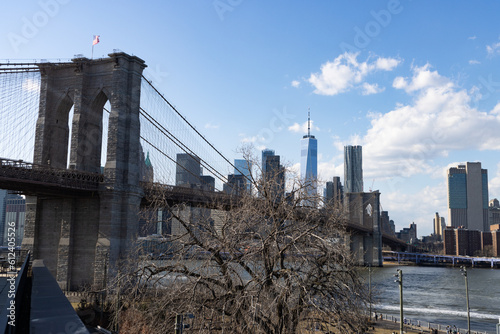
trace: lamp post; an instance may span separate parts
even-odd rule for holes
[[[401,269],[397,269],[398,275],[393,275],[399,279],[395,280],[399,285],[400,306],[400,334],[403,334],[404,332],[404,324],[403,319],[404,321],[403,310],[403,274]]]
[[[371,282],[371,264],[369,264],[369,316],[370,322],[372,319],[372,299]]]
[[[185,325],[184,320],[188,318],[193,319],[194,317],[195,316],[191,313],[186,313],[182,314],[177,314],[175,318],[174,333],[177,334],[182,334],[184,328],[190,328],[191,325],[190,324],[186,324]]]
[[[175,327],[174,325],[175,334],[182,334],[183,330],[183,315],[181,314],[177,314],[175,320]]]
[[[468,286],[468,282],[467,269],[465,266],[461,266],[461,270],[462,274],[465,278],[466,294],[466,300],[467,314],[468,332],[466,333],[470,334],[470,312],[469,303]]]

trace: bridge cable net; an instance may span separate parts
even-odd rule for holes
[[[176,107],[172,104],[153,86],[152,82],[143,76],[141,91],[141,109],[140,113],[141,129],[141,142],[145,155],[149,154],[149,158],[154,169],[154,181],[165,184],[176,185],[176,169],[181,169],[192,175],[199,180],[200,184],[203,184],[202,176],[212,176],[215,180],[215,190],[222,190],[222,184],[227,182],[227,175],[233,173],[234,165],[217,150],[184,116],[180,114]],[[193,173],[177,163],[177,154],[188,154],[200,160],[201,173]]]
[[[0,64],[0,157],[4,158],[28,161],[32,161],[34,150],[36,124],[38,116],[40,87],[41,77],[37,67],[29,64]]]
[[[175,184],[176,161],[178,153],[186,153],[199,158],[202,171],[193,176],[200,180],[202,175],[215,177],[215,188],[220,191],[223,183],[227,182],[227,174],[234,172],[234,165],[226,158],[183,116],[177,110],[147,79],[143,77],[141,89],[141,109],[140,113],[141,129],[141,142],[145,156],[149,153],[149,159],[154,169],[154,181],[171,185]],[[36,123],[38,118],[41,76],[37,64],[21,63],[0,63],[0,157],[28,161],[33,160],[36,127]]]

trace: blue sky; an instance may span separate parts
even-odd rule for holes
[[[433,213],[438,212],[447,219],[446,168],[467,161],[480,161],[489,172],[489,198],[500,197],[500,37],[500,2],[440,1],[252,1],[246,0],[114,1],[38,0],[4,2],[0,18],[1,59],[71,59],[76,53],[90,57],[92,36],[100,34],[100,43],[94,48],[94,57],[104,56],[116,49],[141,57],[148,65],[146,75],[206,137],[230,159],[239,158],[238,148],[251,142],[257,148],[271,148],[297,171],[300,160],[300,139],[306,130],[307,111],[310,107],[314,134],[318,140],[319,174],[324,181],[338,175],[343,179],[343,145],[352,144],[363,145],[365,191],[372,187],[381,191],[381,203],[399,230],[413,222],[418,223],[418,236],[431,234]]]

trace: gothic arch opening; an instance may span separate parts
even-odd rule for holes
[[[71,147],[71,142],[73,125],[74,111],[74,105],[72,105],[70,110],[68,114],[68,129],[69,127],[68,135],[69,133],[68,138],[66,142],[68,149],[68,151],[66,155],[66,167],[69,168],[70,168],[71,164],[70,165]]]
[[[70,118],[70,111],[73,110],[73,100],[67,95],[65,95],[60,102],[56,110],[53,119],[52,117],[53,122],[50,133],[49,133],[51,145],[48,154],[47,161],[42,162],[56,168],[66,168],[68,159],[71,122],[72,116]]]
[[[90,171],[95,172],[101,172],[103,147],[104,137],[104,114],[108,114],[103,109],[108,99],[106,94],[101,90],[94,100],[90,107],[89,116],[85,125],[86,140],[88,141],[89,159],[88,163],[86,165],[90,165]],[[107,127],[106,129],[106,135],[107,133]]]
[[[109,99],[105,104],[103,109],[102,124],[102,134],[101,155],[101,163],[100,161],[101,171],[106,164],[107,158],[107,148],[108,136],[109,118],[109,114],[111,111],[111,105],[109,101]]]
[[[75,111],[76,120],[73,129],[71,147],[70,167],[78,170],[101,173],[101,164],[103,149],[103,141],[105,145],[107,140],[103,138],[103,126],[106,126],[106,137],[107,135],[107,124],[103,125],[104,112],[103,108],[108,100],[106,94],[101,90],[89,104],[82,103],[80,109]],[[104,148],[104,153],[107,151]]]

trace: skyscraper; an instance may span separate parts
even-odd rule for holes
[[[353,146],[349,145],[344,147],[344,189],[345,193],[350,193],[363,192],[363,182],[362,159],[362,146]]]
[[[266,149],[262,150],[262,172],[264,176],[266,173],[266,167],[267,157],[274,156],[275,156],[275,151],[270,149]]]
[[[489,226],[490,225],[500,224],[500,205],[499,201],[496,198],[489,201],[488,215],[489,215],[488,222]],[[1,189],[0,191],[0,199],[1,197]]]
[[[184,153],[178,153],[176,159],[176,186],[180,186],[192,188],[197,188],[201,184],[200,177],[201,173],[200,158],[196,156],[190,154]]]
[[[12,232],[12,229],[9,229],[7,224],[11,223],[15,223],[14,231],[15,229],[15,245],[20,246],[23,238],[25,221],[26,207],[26,200],[22,196],[15,194],[10,194],[8,193],[5,197],[5,224],[3,234],[3,244],[6,245],[8,244],[9,236],[9,232]]]
[[[487,170],[481,168],[481,162],[472,163],[468,161],[466,164],[453,167],[448,170],[448,204],[449,224],[453,227],[458,227],[462,226],[470,230],[489,231],[488,216],[488,181]]]
[[[284,167],[280,165],[280,156],[275,154],[273,150],[266,150],[268,149],[262,151],[262,166],[264,186],[268,188],[274,198],[275,196],[277,200],[281,200],[284,195],[285,185],[285,171]]]
[[[200,175],[200,177],[201,189],[205,191],[214,191],[215,189],[215,179],[213,176],[207,175]]]
[[[442,240],[443,238],[443,231],[446,227],[444,220],[444,217],[440,217],[438,212],[435,213],[435,217],[433,220],[434,231],[434,235],[439,239],[437,240]]]
[[[326,185],[324,193],[324,198],[326,203],[337,204],[341,204],[343,200],[343,187],[340,181],[340,177],[336,176],[334,176],[332,181],[330,181],[326,182]]]
[[[243,159],[235,159],[234,162],[235,169],[234,171],[234,175],[244,175],[245,182],[247,190],[250,191],[251,189],[251,184],[250,180],[251,174],[252,164],[250,161]]]
[[[317,196],[317,140],[314,136],[310,134],[310,115],[308,112],[308,131],[307,135],[304,135],[301,141],[301,178],[304,183],[306,190],[306,192],[309,197],[313,197]]]
[[[247,190],[248,192],[246,179],[243,174],[229,174],[228,177],[228,182],[223,185],[223,191],[228,194],[235,195],[243,195]]]
[[[7,190],[0,189],[0,235],[2,236],[0,239],[0,246],[4,245],[3,244],[3,238],[5,227],[5,217],[6,213],[5,206],[5,199],[7,195]]]

